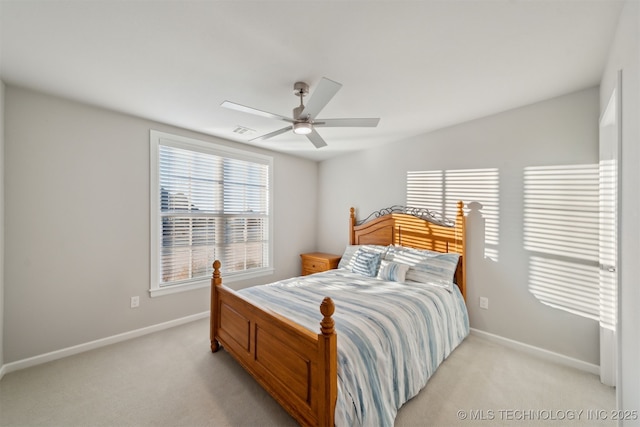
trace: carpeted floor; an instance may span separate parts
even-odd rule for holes
[[[174,328],[34,367],[7,374],[0,383],[0,426],[293,426],[298,424],[225,352],[209,353],[208,318]],[[615,425],[608,416],[615,407],[615,390],[601,384],[596,376],[533,357],[471,335],[441,366],[421,393],[402,407],[396,419],[396,426],[476,426]]]

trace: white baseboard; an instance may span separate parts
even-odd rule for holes
[[[97,340],[13,362],[0,366],[0,381],[5,374],[58,359],[141,336],[187,323],[208,317],[211,313],[204,312],[169,321]],[[580,360],[506,338],[486,332],[471,328],[471,333],[486,339],[514,349],[564,365],[585,371],[596,375],[600,375],[600,367]]]
[[[475,335],[500,344],[510,348],[525,352],[525,353],[551,361],[566,366],[571,367],[597,375],[600,375],[600,366],[586,362],[557,353],[543,349],[496,335],[486,332],[471,328],[471,333]]]
[[[152,333],[208,317],[210,316],[210,311],[204,312],[169,321],[119,334],[85,343],[62,349],[36,356],[2,365],[0,368],[0,381],[5,374],[19,370],[59,359],[80,353],[120,342]]]

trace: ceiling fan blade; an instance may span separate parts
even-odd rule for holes
[[[317,127],[376,127],[381,119],[377,118],[346,118],[344,119],[322,119],[319,121],[312,124]]]
[[[327,144],[321,136],[314,130],[312,130],[312,132],[306,135],[307,137],[312,143],[317,149],[327,146]]]
[[[313,120],[328,103],[343,85],[341,84],[323,77],[299,117],[300,119],[304,119],[307,117],[312,120]]]
[[[268,139],[276,136],[286,132],[292,130],[292,126],[288,126],[286,127],[267,134],[248,140],[251,142],[256,142]]]
[[[277,119],[292,123],[295,121],[287,117],[249,107],[229,101],[225,101],[221,104],[221,108],[222,107],[239,111],[256,115],[264,117],[269,118]]]

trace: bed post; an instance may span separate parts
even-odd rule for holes
[[[215,353],[219,348],[219,344],[216,338],[218,334],[219,322],[217,310],[218,310],[218,289],[222,282],[220,271],[221,262],[218,260],[213,261],[213,272],[211,282],[211,292],[210,315],[210,333],[211,351]]]
[[[355,239],[355,231],[354,229],[356,224],[355,209],[356,208],[352,207],[350,209],[350,220],[349,231],[350,245],[354,245],[356,244]]]
[[[320,307],[320,311],[324,317],[320,323],[322,333],[318,335],[319,349],[319,365],[324,367],[320,375],[320,391],[318,409],[318,425],[324,427],[334,427],[335,407],[337,396],[337,337],[334,329],[335,323],[332,317],[335,310],[335,305],[331,298],[325,296]]]
[[[466,244],[465,240],[466,232],[466,219],[464,213],[464,201],[457,201],[457,207],[455,231],[456,233],[455,238],[456,252],[461,254],[462,260],[461,267],[456,272],[456,282],[461,290],[461,294],[466,302]]]

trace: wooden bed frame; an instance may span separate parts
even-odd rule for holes
[[[335,307],[331,298],[325,298],[320,305],[320,333],[315,333],[274,312],[257,307],[233,290],[223,286],[220,271],[220,263],[217,259],[213,264],[214,271],[212,276],[210,335],[212,352],[216,352],[222,345],[302,426],[333,426],[337,392],[337,338],[332,317]],[[386,245],[393,244],[442,252],[455,252],[461,255],[455,277],[462,294],[466,299],[465,254],[465,220],[462,202],[458,202],[455,226],[451,227],[435,224],[408,214],[396,213],[384,215],[360,225],[356,221],[354,208],[351,208],[349,232],[350,244],[367,244]]]

